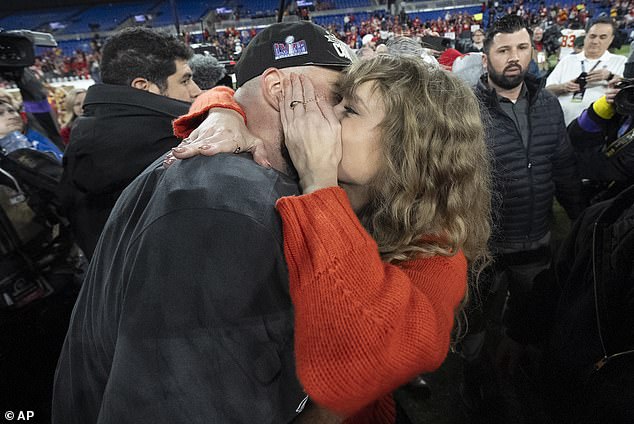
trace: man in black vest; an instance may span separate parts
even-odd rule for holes
[[[103,49],[101,69],[103,83],[89,87],[84,103],[85,114],[77,120],[71,134],[71,141],[64,154],[64,172],[60,188],[60,195],[80,247],[90,260],[106,221],[117,199],[125,187],[151,163],[178,143],[171,126],[172,120],[186,113],[191,103],[201,91],[193,80],[188,62],[193,52],[174,37],[145,28],[128,28],[110,38]]]
[[[494,209],[494,229],[491,245],[495,260],[483,279],[483,291],[489,290],[490,294],[484,303],[484,320],[500,323],[504,305],[522,301],[530,288],[535,275],[550,265],[550,218],[554,194],[572,219],[582,212],[581,184],[576,167],[575,156],[568,139],[562,111],[556,97],[542,89],[537,81],[527,73],[532,54],[531,34],[525,22],[519,16],[509,15],[495,22],[487,33],[484,43],[484,59],[487,71],[476,88],[487,120],[487,138],[493,156],[494,186],[498,197]],[[471,334],[464,343],[466,359],[472,361],[478,357],[484,338],[484,325],[474,316]],[[467,367],[465,374],[467,390],[477,396],[481,391],[478,387],[482,373]]]

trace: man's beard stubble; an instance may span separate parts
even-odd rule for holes
[[[508,90],[515,88],[522,84],[524,80],[527,73],[527,69],[523,69],[520,65],[511,65],[504,68],[504,70],[499,74],[493,67],[489,67],[488,72],[488,76],[493,83],[497,86],[503,89]],[[515,67],[520,68],[520,73],[517,75],[512,77],[508,77],[504,75],[504,71],[509,70],[507,69]]]

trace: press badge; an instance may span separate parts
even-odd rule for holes
[[[585,89],[574,93],[571,99],[571,103],[581,103],[583,99],[585,93]]]

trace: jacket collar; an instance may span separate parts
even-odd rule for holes
[[[477,87],[483,98],[490,106],[497,106],[499,103],[497,94],[494,88],[489,87],[488,82],[488,74],[484,73],[481,77]],[[539,93],[543,87],[546,79],[539,79],[532,75],[527,73],[524,80],[528,93],[529,104],[533,105],[537,98]]]
[[[174,117],[178,117],[188,112],[190,104],[186,102],[155,94],[128,86],[108,84],[94,84],[88,89],[84,103],[84,106],[90,105],[107,104],[115,104],[139,107],[151,110]]]

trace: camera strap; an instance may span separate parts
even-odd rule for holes
[[[634,127],[617,139],[606,146],[604,152],[605,156],[609,158],[613,157],[630,144],[634,139]]]

